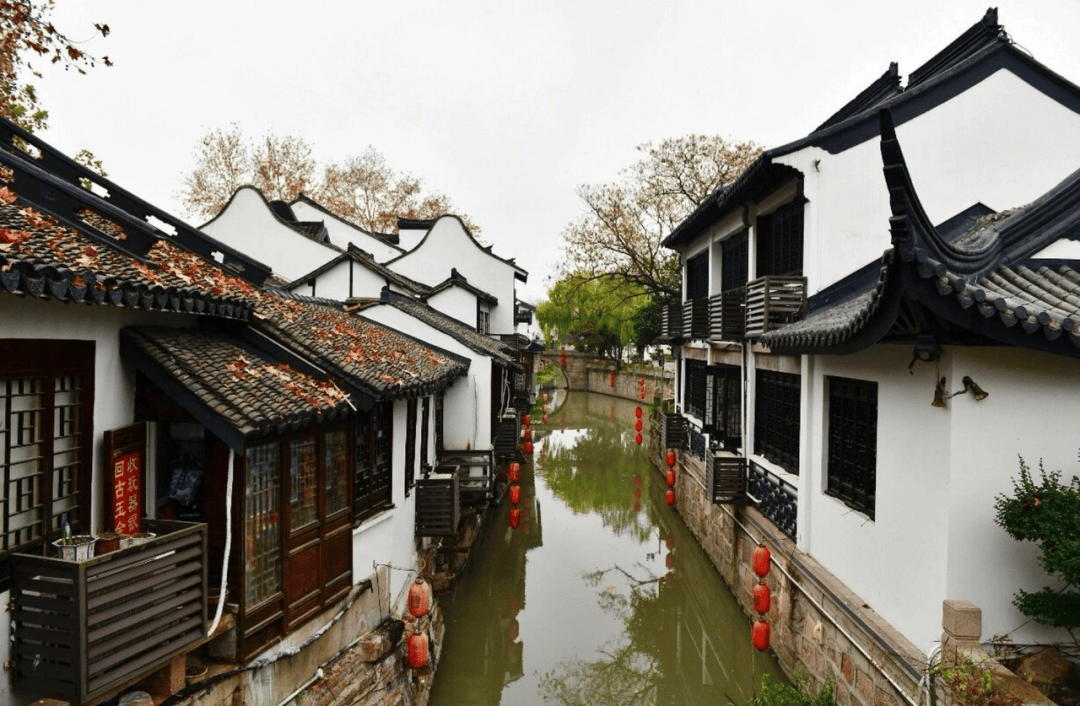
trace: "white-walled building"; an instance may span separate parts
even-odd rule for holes
[[[315,222],[321,221],[326,229],[329,241],[342,247],[349,244],[371,254],[376,261],[381,263],[401,255],[407,249],[400,247],[400,237],[395,234],[372,233],[349,222],[332,213],[323,206],[303,193],[289,205],[297,220]]]
[[[994,497],[1011,491],[1018,456],[1073,475],[1078,444],[1071,434],[1080,385],[1080,335],[1073,334],[1080,311],[1080,248],[1073,236],[1080,216],[1076,170],[1080,165],[1080,89],[1040,64],[1011,42],[993,11],[908,77],[904,86],[895,66],[801,141],[767,150],[733,183],[713,195],[665,240],[684,264],[684,304],[666,313],[664,326],[678,359],[677,408],[688,424],[691,455],[745,458],[750,495],[764,515],[918,648],[928,653],[941,634],[942,600],[966,598],[982,609],[984,638],[997,634],[1017,643],[1068,641],[1067,633],[1030,622],[1011,603],[1016,589],[1034,590],[1048,583],[1032,545],[1018,543],[994,524]]]

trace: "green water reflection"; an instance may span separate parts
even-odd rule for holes
[[[533,424],[537,452],[522,473],[522,518],[517,530],[508,526],[509,503],[502,507],[454,593],[440,599],[448,627],[430,703],[434,706],[497,704],[740,704],[758,687],[762,671],[780,678],[780,668],[771,657],[751,649],[749,622],[679,516],[664,501],[664,478],[649,464],[644,448],[634,445],[634,403],[597,394],[571,393],[567,399],[553,400],[548,424]]]

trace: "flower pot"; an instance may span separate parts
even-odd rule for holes
[[[120,545],[121,548],[125,548],[146,543],[156,537],[156,533],[145,532],[141,532],[121,536]]]
[[[54,541],[53,545],[57,548],[60,558],[69,561],[84,561],[88,560],[94,556],[94,549],[97,539],[91,535],[76,535],[68,538],[64,538]]]
[[[95,547],[94,556],[100,556],[118,550],[121,545],[121,535],[114,532],[102,532],[97,535],[97,542]]]

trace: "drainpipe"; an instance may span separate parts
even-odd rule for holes
[[[227,477],[226,504],[226,536],[221,577],[220,593],[216,611],[212,624],[208,631],[207,636],[212,635],[219,625],[225,605],[225,596],[227,589],[227,575],[229,558],[231,549],[232,511],[232,500],[233,492],[235,452],[230,447],[229,454]]]

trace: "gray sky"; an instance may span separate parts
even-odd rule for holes
[[[71,154],[86,146],[102,158],[113,181],[185,218],[177,194],[202,134],[235,121],[253,138],[268,131],[305,137],[322,163],[375,146],[393,168],[422,178],[429,189],[442,191],[475,220],[498,255],[516,258],[531,274],[518,296],[535,302],[543,299],[560,252],[562,230],[583,213],[574,189],[580,184],[610,181],[637,159],[636,144],[697,132],[778,145],[806,134],[898,60],[903,77],[983,16],[989,0],[909,0],[903,3],[754,0],[578,1],[468,0],[309,1],[251,0],[59,0],[53,21],[72,38],[92,37],[94,21],[110,25],[112,35],[85,43],[86,50],[116,63],[83,76],[49,70],[37,86],[52,126],[42,137]],[[1064,77],[1080,83],[1080,1],[1028,0],[999,5],[999,19],[1017,43]]]

